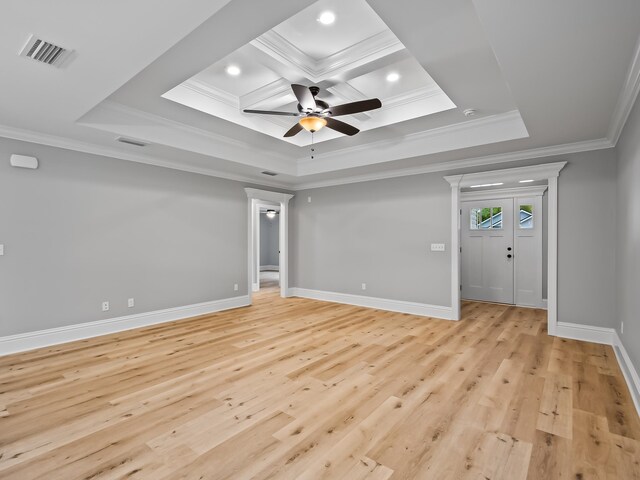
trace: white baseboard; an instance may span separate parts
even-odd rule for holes
[[[0,337],[0,356],[54,345],[147,326],[245,306],[250,304],[249,295],[241,296],[184,306],[136,314],[91,322],[60,327],[8,336]]]
[[[288,293],[292,296],[300,297],[323,301],[353,305],[377,309],[443,319],[453,320],[453,313],[451,307],[440,306],[404,301],[386,299],[357,295],[323,291],[292,287]]]
[[[616,330],[615,332],[613,348],[619,364],[624,376],[639,416],[640,416],[640,377],[627,352]]]
[[[277,265],[264,265],[260,266],[260,271],[279,271],[279,266]]]
[[[584,325],[566,322],[557,322],[556,336],[571,339],[584,341],[601,344],[614,345],[614,340],[616,333],[613,328],[609,328]]]
[[[558,322],[555,336],[601,344],[611,345],[613,348],[639,416],[640,416],[640,377],[627,352],[616,330],[612,328],[599,327],[583,325],[565,322]]]

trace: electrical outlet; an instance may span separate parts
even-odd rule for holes
[[[109,303],[108,301],[104,301],[103,303],[102,301],[102,311],[104,312],[109,311],[110,307]]]
[[[366,290],[367,285],[365,284],[367,283],[362,283],[361,288],[362,286],[362,290]]]
[[[4,254],[4,245],[2,244],[0,244],[0,256],[3,256]]]
[[[308,196],[308,203],[311,203],[311,196]]]
[[[621,322],[620,331],[621,334],[625,333],[624,332],[624,322]]]
[[[131,308],[135,306],[135,302],[134,298],[129,298],[128,301],[127,306],[128,304],[128,308]]]
[[[432,243],[431,246],[431,251],[438,252],[444,252],[445,250],[445,244],[443,243]]]
[[[239,288],[237,283],[235,284],[234,285],[234,291],[238,291]]]

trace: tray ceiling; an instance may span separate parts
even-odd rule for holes
[[[243,108],[297,112],[297,101],[291,90],[290,84],[316,85],[322,88],[318,97],[333,106],[378,97],[383,103],[384,109],[349,116],[344,119],[362,131],[374,129],[451,109],[457,107],[418,61],[411,54],[365,0],[340,1],[320,0],[163,94],[164,98],[299,146],[310,145],[313,136],[305,132],[285,139],[282,135],[298,120],[288,117],[245,114]],[[341,137],[341,133],[325,128],[315,134],[313,140],[317,143]],[[324,13],[336,19],[330,24],[324,24],[319,20]],[[228,72],[230,68],[236,69],[233,75]]]

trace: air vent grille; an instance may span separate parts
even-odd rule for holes
[[[67,49],[41,39],[32,34],[20,54],[20,55],[48,65],[59,66],[67,56],[69,52]]]
[[[265,175],[272,176],[276,176],[277,174],[277,173],[269,171],[262,171],[261,173]]]
[[[145,147],[147,144],[141,141],[127,138],[125,137],[118,137],[117,136],[116,141],[127,144],[139,147]]]

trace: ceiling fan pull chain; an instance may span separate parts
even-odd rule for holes
[[[314,150],[315,152],[314,145],[314,133],[312,130],[311,135],[311,150],[310,157],[312,161],[314,158]]]

